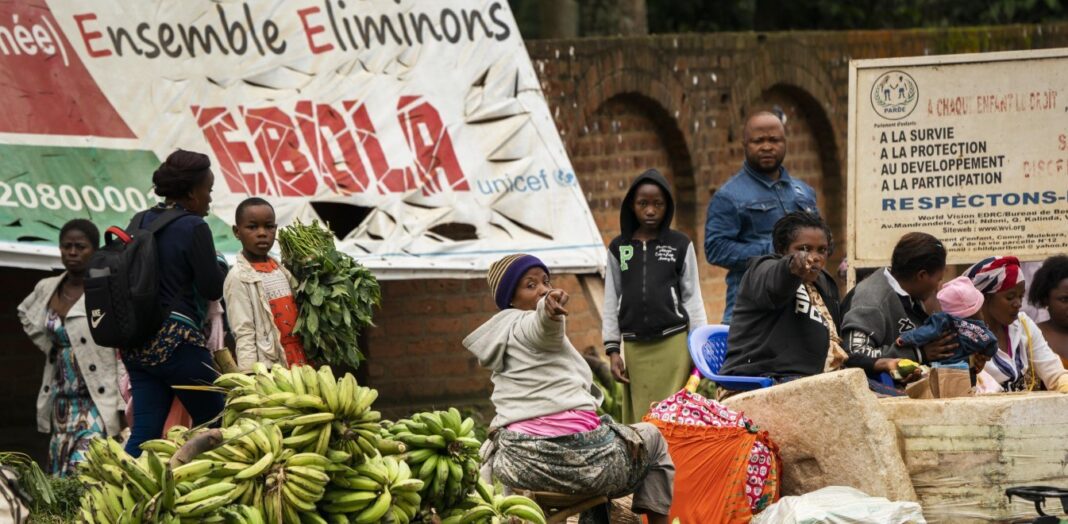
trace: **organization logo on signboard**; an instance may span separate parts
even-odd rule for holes
[[[891,120],[897,120],[907,117],[914,110],[918,103],[918,86],[915,80],[908,74],[899,70],[893,70],[885,73],[878,77],[873,86],[871,93],[871,101],[873,109],[880,117]]]

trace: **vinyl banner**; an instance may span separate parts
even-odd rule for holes
[[[851,61],[849,167],[850,256],[859,268],[888,264],[895,242],[908,231],[923,231],[938,237],[948,249],[950,263],[969,264],[991,255],[1014,255],[1024,260],[1039,260],[1068,249],[1068,49]]]
[[[151,190],[151,173],[177,147],[211,155],[216,177],[210,221],[219,249],[233,254],[239,247],[229,231],[236,205],[248,196],[262,196],[275,206],[280,224],[317,219],[328,222],[343,249],[387,279],[421,276],[476,276],[504,253],[536,253],[557,271],[593,272],[604,266],[604,249],[506,0],[419,1],[412,0],[164,1],[37,1],[0,3],[0,156],[0,264],[30,267],[57,266],[57,231],[67,219],[85,217],[101,227],[126,224],[133,213],[157,202]]]

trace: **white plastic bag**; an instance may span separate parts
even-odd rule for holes
[[[2,467],[0,470],[0,524],[21,524],[28,521],[29,511],[26,502],[22,499],[22,495],[18,488],[18,475],[14,469],[7,467]]]
[[[790,496],[784,497],[764,510],[752,520],[750,524],[926,524],[919,504],[914,502],[892,502],[882,497],[872,497],[854,488],[841,486],[831,486],[800,496]]]

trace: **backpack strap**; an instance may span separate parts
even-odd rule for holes
[[[136,231],[136,230],[140,229],[140,225],[144,217],[148,210],[144,210],[135,214],[131,219],[128,225],[125,230],[128,232]]]
[[[141,227],[144,217],[150,210],[143,211],[138,213],[132,218],[127,230],[132,232],[141,229],[143,229],[151,234],[156,233],[177,219],[190,214],[189,212],[179,208],[171,208],[164,211],[149,225],[143,228]]]
[[[128,244],[132,241],[132,237],[124,230],[116,226],[110,226],[105,232],[105,244],[111,244],[116,237],[124,244]]]

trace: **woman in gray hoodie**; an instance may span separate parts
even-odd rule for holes
[[[510,255],[492,264],[487,278],[497,306],[501,310],[462,342],[490,372],[494,388],[491,398],[496,411],[489,439],[483,450],[483,459],[497,478],[510,488],[616,498],[634,492],[632,511],[646,514],[651,524],[666,523],[672,498],[674,469],[663,437],[652,424],[643,423],[626,426],[613,423],[609,417],[599,418],[595,413],[603,398],[600,390],[593,386],[590,368],[566,336],[567,293],[551,286],[548,267],[539,259],[530,255]]]

